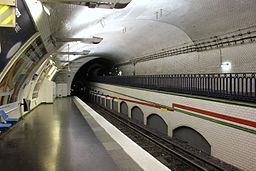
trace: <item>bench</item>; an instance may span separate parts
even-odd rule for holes
[[[7,123],[8,124],[2,123],[0,123],[0,130],[5,130],[11,127],[12,125],[13,124]]]
[[[18,121],[20,119],[16,118],[9,118],[8,116],[4,110],[0,110],[0,115],[3,119],[5,121],[8,123],[14,123]]]

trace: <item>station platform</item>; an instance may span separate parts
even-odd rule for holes
[[[24,170],[29,171],[57,171],[55,170],[68,171],[111,171],[122,170],[127,171],[154,170],[169,170],[157,160],[129,139],[89,107],[78,98],[63,98],[55,100],[54,104],[45,104],[41,105],[35,109],[29,114],[11,131],[0,139],[0,170],[5,171],[17,170],[22,171]]]

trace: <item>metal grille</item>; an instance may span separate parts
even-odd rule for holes
[[[254,102],[256,101],[256,95],[255,91],[256,87],[256,80],[255,73],[232,73],[228,74],[184,74],[162,75],[124,76],[107,76],[95,77],[90,81],[96,82],[103,83],[136,87],[158,90],[172,92],[183,93],[187,94],[204,96],[224,99],[245,101]]]

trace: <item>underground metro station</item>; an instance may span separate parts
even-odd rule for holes
[[[256,0],[90,0],[0,0],[0,171],[7,171],[166,171],[214,170],[256,171],[256,8]]]

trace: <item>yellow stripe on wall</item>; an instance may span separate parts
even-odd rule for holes
[[[0,5],[0,15],[1,15],[9,9],[11,7],[4,5],[5,6],[1,5]]]
[[[15,7],[13,7],[6,5],[0,5],[0,27],[15,27],[16,25],[16,16],[15,11],[16,11]]]
[[[13,15],[11,15],[5,19],[1,24],[5,25],[6,24],[10,23],[13,19]]]

